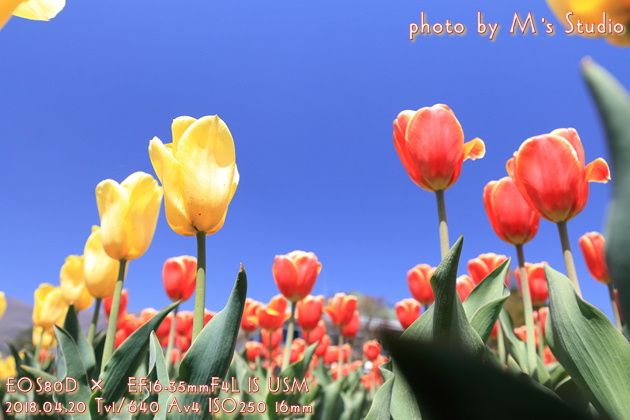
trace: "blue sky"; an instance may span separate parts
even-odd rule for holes
[[[391,123],[399,112],[445,102],[457,114],[468,140],[478,136],[486,142],[487,154],[482,160],[465,162],[459,182],[445,193],[452,243],[460,233],[465,237],[460,274],[466,273],[465,261],[487,251],[514,256],[514,249],[495,237],[483,210],[482,191],[487,182],[506,176],[505,162],[526,138],[566,126],[578,129],[588,161],[607,155],[603,132],[579,72],[579,60],[589,55],[630,87],[626,50],[610,46],[604,41],[565,35],[544,2],[488,1],[469,2],[347,1],[187,1],[141,0],[133,2],[72,2],[49,24],[12,18],[0,34],[0,96],[2,153],[0,157],[0,290],[30,303],[38,283],[59,281],[59,271],[67,255],[81,253],[92,226],[99,223],[94,192],[97,183],[108,177],[119,182],[138,169],[154,175],[146,148],[154,135],[169,143],[172,118],[218,114],[228,125],[234,138],[241,181],[222,230],[208,239],[208,308],[219,311],[227,298],[241,261],[248,272],[250,298],[266,301],[278,292],[270,273],[274,256],[298,249],[315,252],[324,266],[313,292],[328,295],[355,290],[385,298],[391,304],[410,296],[405,273],[417,263],[438,264],[440,259],[435,198],[409,180],[394,149]],[[126,286],[130,291],[130,310],[164,306],[169,302],[161,286],[161,267],[167,257],[195,253],[195,238],[177,236],[167,225],[162,209],[153,243],[144,257],[130,262]],[[584,297],[610,315],[606,287],[589,278],[576,241],[585,231],[602,230],[611,185],[592,184],[588,207],[568,225]],[[564,272],[556,226],[542,220],[539,234],[524,250],[529,262],[545,261]],[[408,40],[409,23],[417,22],[423,10],[431,24],[449,19],[469,27],[464,36],[418,36],[414,42]],[[556,35],[508,34],[514,11],[556,23]],[[476,12],[501,26],[494,42],[476,33]]]

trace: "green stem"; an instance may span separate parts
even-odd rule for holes
[[[506,364],[506,355],[504,339],[503,332],[501,326],[499,325],[497,329],[497,348],[498,354],[500,361],[502,367]]]
[[[558,222],[557,224],[560,237],[563,254],[567,276],[571,281],[578,296],[582,297],[580,286],[578,281],[577,274],[573,257],[571,249],[570,244],[566,222]]]
[[[340,332],[338,344],[339,353],[338,362],[338,371],[337,380],[341,382],[342,376],[342,372],[343,372],[342,368],[343,364],[343,346],[344,338],[340,328]]]
[[[525,261],[523,249],[523,245],[515,245],[517,253],[521,284],[522,295],[524,310],[524,314],[526,329],[526,341],[527,359],[528,371],[526,372],[533,376],[533,372],[535,371],[537,366],[535,340],[533,320],[533,310],[529,285],[529,281],[525,267]]]
[[[45,331],[43,327],[42,329],[39,337],[39,341],[38,344],[35,349],[35,352],[34,357],[38,364],[39,363],[44,361],[40,361],[40,355],[42,347],[44,333]]]
[[[441,258],[444,259],[449,250],[450,246],[446,213],[445,201],[444,194],[444,190],[435,191],[437,202],[439,225],[440,246],[441,252]]]
[[[101,298],[96,298],[94,310],[92,319],[88,333],[88,338],[87,336],[88,343],[92,345],[95,333],[97,327],[100,309],[101,304],[102,300]]]
[[[545,344],[540,315],[540,307],[538,310],[538,314],[536,324],[536,326],[539,338],[538,350],[538,354],[540,358],[544,361],[544,348]]]
[[[173,311],[173,318],[170,326],[169,337],[166,353],[166,371],[169,372],[172,362],[172,358],[171,354],[173,350],[175,334],[176,326],[176,322],[178,310],[178,306],[176,306]]]
[[[196,286],[194,312],[192,339],[193,343],[203,328],[204,315],[205,309],[206,274],[206,232],[197,232],[196,236],[197,240],[197,267]]]
[[[282,369],[285,370],[289,366],[290,360],[291,348],[291,344],[293,339],[295,319],[296,303],[291,301],[291,315],[289,321],[286,339],[285,342],[285,351],[283,361]]]
[[[103,352],[101,366],[101,374],[103,373],[106,365],[114,350],[115,338],[119,313],[121,296],[125,275],[127,260],[121,259],[119,263],[119,267],[118,278],[115,287],[113,299],[110,313],[106,339]]]
[[[272,333],[268,333],[268,337],[269,341],[268,345],[267,370],[267,375],[268,381],[271,376],[273,371],[272,366],[273,354]]]
[[[614,288],[612,284],[608,284],[609,294],[610,299],[612,307],[615,323],[617,327],[621,332],[623,327],[621,320],[618,308],[614,294]]]

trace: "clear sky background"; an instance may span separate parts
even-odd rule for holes
[[[278,292],[270,272],[274,256],[298,249],[315,252],[324,266],[312,292],[327,295],[355,290],[384,298],[391,304],[410,296],[405,273],[418,263],[438,264],[440,259],[435,197],[410,181],[395,151],[392,138],[392,121],[400,111],[443,103],[452,108],[462,125],[467,141],[480,136],[488,149],[484,159],[465,162],[459,181],[445,193],[452,244],[460,233],[465,237],[460,273],[465,274],[467,260],[487,251],[515,256],[514,249],[495,237],[483,209],[482,191],[487,182],[506,176],[505,162],[526,138],[566,126],[578,129],[588,161],[607,156],[603,131],[578,69],[581,58],[591,56],[629,86],[628,50],[609,45],[605,41],[568,36],[543,1],[401,1],[302,0],[208,1],[141,0],[102,2],[72,2],[50,23],[12,19],[0,33],[0,259],[0,291],[30,303],[39,282],[59,283],[59,271],[67,255],[81,253],[92,226],[99,223],[94,190],[99,181],[110,178],[120,182],[136,170],[154,174],[146,149],[153,135],[171,143],[170,126],[173,117],[218,114],[228,125],[234,138],[241,180],[222,230],[208,238],[208,309],[219,310],[227,299],[241,262],[246,266],[249,282],[248,296],[265,302]],[[194,237],[180,237],[168,227],[162,209],[154,240],[147,253],[129,264],[126,286],[130,291],[129,310],[167,305],[161,279],[162,263],[169,257],[197,252]],[[592,184],[587,208],[568,225],[584,297],[610,315],[607,289],[589,276],[576,241],[584,232],[602,229],[611,185]],[[548,261],[555,269],[565,272],[556,226],[542,220],[538,236],[524,248],[528,262]],[[418,21],[422,10],[430,22],[461,22],[469,28],[464,36],[418,36],[415,42],[408,41],[408,24]],[[515,10],[524,15],[531,11],[538,22],[539,35],[508,34]],[[501,26],[494,42],[476,33],[477,11]],[[556,24],[556,35],[543,34],[542,17]]]

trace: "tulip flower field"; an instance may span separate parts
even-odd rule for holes
[[[589,145],[573,127],[559,127],[523,140],[505,164],[505,176],[489,180],[478,193],[485,210],[489,232],[510,246],[515,257],[488,252],[463,262],[466,238],[448,229],[455,216],[444,193],[463,177],[462,168],[480,159],[493,159],[490,142],[469,135],[449,104],[426,104],[391,116],[391,146],[418,193],[438,210],[422,216],[434,219],[435,231],[422,234],[436,236],[441,261],[436,266],[421,260],[407,271],[408,296],[392,305],[397,320],[380,319],[376,334],[360,334],[366,318],[357,295],[348,290],[325,296],[314,292],[326,263],[318,258],[318,249],[298,249],[268,257],[275,295],[266,302],[252,294],[246,259],[234,274],[231,293],[218,310],[209,310],[206,300],[212,289],[207,241],[230,222],[230,204],[239,191],[236,128],[217,115],[174,117],[169,138],[154,138],[145,144],[153,172],[131,171],[125,179],[105,179],[94,186],[94,201],[100,221],[86,237],[82,255],[69,255],[61,266],[58,286],[43,281],[33,292],[32,330],[27,343],[9,342],[10,354],[0,356],[0,420],[9,419],[313,419],[367,420],[448,419],[630,419],[630,289],[630,94],[606,69],[588,58],[580,67],[590,98],[603,124],[611,158],[590,158]],[[181,252],[163,261],[160,284],[145,286],[145,294],[161,288],[171,303],[160,309],[131,310],[128,271],[152,245],[162,210],[170,229],[190,242],[196,253]],[[571,221],[588,206],[590,188],[609,182],[614,186],[606,233],[573,231]],[[27,0],[0,4],[0,30],[12,15],[47,21],[63,10],[65,2],[56,0]],[[527,259],[541,224],[557,229],[561,267]],[[611,319],[583,298],[581,284],[594,280],[607,291]],[[576,260],[584,260],[592,279],[578,278]],[[12,309],[0,290],[0,319]],[[507,300],[522,308],[523,325],[519,325]],[[557,15],[567,6],[560,1],[548,2]],[[91,316],[90,328],[81,328],[80,313]],[[608,39],[615,44],[626,44],[627,36]],[[515,277],[519,290],[508,288],[511,277]],[[182,309],[185,302],[193,303],[193,310]],[[569,237],[579,237],[574,247]],[[394,276],[386,281],[406,281]]]

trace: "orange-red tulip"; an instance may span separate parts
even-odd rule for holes
[[[396,315],[401,324],[403,329],[407,329],[420,315],[421,309],[419,302],[415,299],[407,298],[395,304]]]
[[[359,329],[360,323],[360,315],[358,311],[354,311],[353,315],[349,323],[345,325],[342,329],[342,334],[346,339],[350,339],[354,338],[357,334]]]
[[[503,263],[508,258],[504,255],[499,255],[492,253],[486,253],[468,261],[468,272],[472,280],[475,284],[479,284],[482,280]],[[506,275],[506,285],[508,282],[508,278]]]
[[[544,218],[553,222],[564,222],[570,220],[582,211],[588,199],[589,188],[588,181],[601,182],[606,182],[611,178],[607,163],[603,159],[599,158],[585,166],[585,159],[583,147],[578,134],[573,128],[555,130],[551,133],[532,137],[525,141],[507,164],[508,172],[526,201]]]
[[[297,302],[310,294],[322,266],[313,252],[294,251],[284,255],[279,255],[275,257],[272,269],[274,279],[279,290],[290,302]]]
[[[215,313],[210,311],[206,309],[204,311],[204,319],[203,324],[204,326],[208,324],[208,322],[217,314]]]
[[[196,279],[197,261],[195,257],[189,256],[181,256],[179,257],[173,257],[166,260],[163,266],[162,274],[163,282],[166,293],[170,299],[174,302],[181,300],[186,301],[191,297],[195,289]]]
[[[485,156],[485,146],[483,141],[478,138],[464,144],[464,134],[462,128],[454,114],[446,105],[438,104],[431,107],[424,107],[415,112],[410,110],[403,111],[399,114],[394,122],[394,143],[399,156],[409,176],[417,185],[426,190],[433,192],[440,190],[446,190],[456,182],[460,174],[463,161],[469,158],[473,160]]]
[[[484,189],[483,196],[486,213],[492,227],[499,238],[508,243],[514,245],[521,245],[530,241],[537,233],[539,225],[540,217],[525,200],[510,177],[505,177],[497,181],[492,181],[488,183]]]
[[[192,329],[194,317],[194,313],[191,311],[181,311],[177,313],[176,320],[176,330],[178,334],[188,336],[191,338]]]
[[[263,329],[261,332],[261,339],[263,346],[264,350],[267,351],[270,345],[273,349],[277,349],[281,342],[283,337],[283,333],[282,329],[278,329],[271,331]]]
[[[549,308],[545,306],[546,307],[541,307],[538,311],[534,311],[534,319],[538,322],[540,322],[543,335],[544,337],[546,334],[546,322],[549,310]]]
[[[407,272],[407,278],[410,291],[413,297],[425,307],[431,304],[435,299],[432,287],[431,288],[430,280],[436,268],[430,266],[427,264],[419,264]]]
[[[328,346],[325,352],[324,357],[324,363],[330,365],[330,364],[338,362],[339,358],[339,347],[337,346]]]
[[[514,332],[522,341],[527,342],[527,329],[525,325],[520,326],[514,329]],[[537,347],[539,343],[539,336],[538,329],[534,327],[534,332],[535,346]]]
[[[462,275],[457,278],[456,283],[456,289],[459,295],[462,302],[466,300],[466,299],[475,287],[473,280],[467,275]]]
[[[305,336],[306,340],[309,345],[319,341],[326,335],[326,325],[324,320],[320,320],[317,325],[314,329],[310,331],[306,331]]]
[[[258,319],[259,325],[263,330],[274,331],[281,328],[284,323],[290,316],[290,314],[286,313],[287,305],[287,299],[282,295],[276,295],[265,308],[261,308],[258,312]]]
[[[329,347],[331,341],[329,336],[326,334],[324,334],[319,341],[319,342],[316,348],[315,353],[318,357],[324,357],[328,347]]]
[[[297,302],[296,308],[297,312],[297,322],[304,331],[311,331],[317,326],[321,318],[324,304],[324,296],[321,295],[317,296],[308,295],[303,299]]]
[[[247,359],[251,362],[255,362],[257,357],[259,357],[262,355],[263,347],[262,343],[259,342],[249,341],[245,344]]]
[[[606,242],[604,238],[600,233],[594,232],[589,232],[579,238],[579,244],[583,254],[588,270],[594,279],[605,284],[611,284],[611,280],[605,257],[605,248]]]
[[[363,344],[363,351],[365,356],[367,360],[372,361],[376,360],[376,358],[380,355],[381,351],[381,347],[380,343],[376,340],[370,340]]]
[[[241,328],[246,332],[251,332],[255,330],[258,326],[258,312],[263,306],[263,304],[250,298],[247,298],[245,304],[244,310],[241,322]]]
[[[324,312],[329,316],[334,324],[340,328],[342,328],[346,325],[351,322],[358,305],[357,297],[351,295],[347,295],[344,293],[337,293],[334,297],[329,299],[328,306],[323,308]]]
[[[128,289],[122,289],[119,307],[119,313],[118,317],[119,319],[126,314],[126,310],[128,303]],[[113,295],[109,297],[102,300],[104,310],[108,318],[110,314],[113,300]]]
[[[544,270],[544,266],[548,264],[544,262],[535,264],[525,263],[525,267],[527,275],[530,291],[532,303],[533,306],[542,306],[548,298],[548,286]],[[518,268],[515,273],[520,289],[521,287],[520,270]]]

